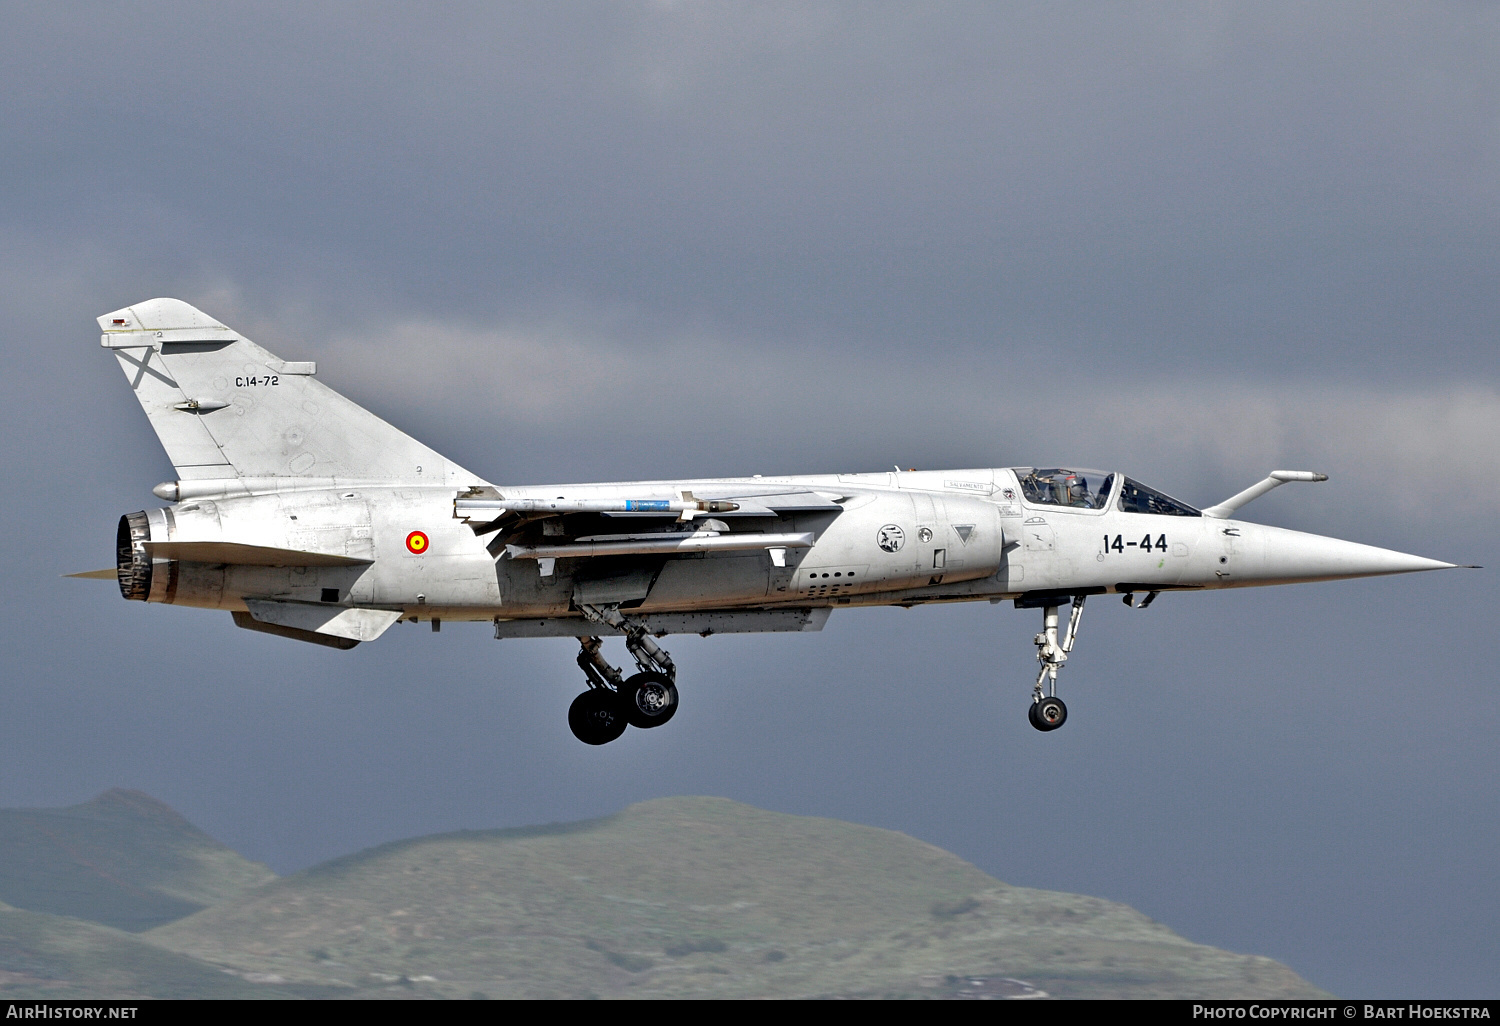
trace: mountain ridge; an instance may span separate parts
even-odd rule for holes
[[[0,900],[16,908],[98,922],[130,932],[142,932],[243,893],[276,877],[267,867],[246,859],[193,825],[177,811],[143,792],[115,787],[77,805],[60,808],[0,809]]]
[[[1315,998],[1328,996],[1276,961],[1193,944],[1128,906],[1098,898],[1011,886],[933,844],[900,833],[832,819],[774,813],[715,796],[660,797],[593,819],[487,830],[462,830],[389,841],[280,878],[216,841],[168,806],[142,792],[114,789],[66,809],[0,810],[0,997],[468,998],[473,997],[1068,997]]]
[[[1011,979],[1056,996],[1326,997],[1279,963],[1193,944],[1127,906],[1101,899],[1006,885],[942,849],[903,834],[834,820],[768,812],[718,797],[658,798],[594,820],[506,830],[453,832],[390,842],[322,864],[150,932],[155,942],[261,978],[367,993],[395,987],[412,996],[573,997],[711,997],[946,996],[950,978]]]

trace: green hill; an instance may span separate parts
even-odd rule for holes
[[[256,984],[191,957],[163,949],[135,935],[75,919],[16,909],[0,904],[0,1000],[92,998],[127,1000],[142,998],[199,998],[294,997],[320,993]]]
[[[16,908],[89,920],[129,931],[143,931],[244,893],[275,878],[267,867],[249,861],[201,831],[169,807],[140,792],[115,789],[82,804],[64,808],[0,810],[0,901]]]
[[[1276,961],[1195,945],[1126,906],[1094,898],[1007,886],[943,850],[898,833],[831,820],[774,814],[718,798],[693,797],[644,802],[606,819],[535,829],[447,834],[388,844],[316,867],[151,931],[150,940],[255,978],[334,988],[352,996],[507,997],[666,997],[961,996],[960,991],[1042,992],[1061,997],[1326,997]]]

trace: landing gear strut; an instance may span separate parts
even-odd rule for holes
[[[576,737],[587,744],[601,745],[617,739],[628,725],[644,729],[661,726],[672,718],[678,707],[678,694],[675,685],[675,666],[670,656],[648,632],[644,625],[623,615],[616,604],[602,607],[584,606],[582,610],[586,620],[616,628],[625,634],[626,647],[640,672],[626,678],[602,656],[602,639],[592,636],[579,637],[581,649],[577,661],[586,677],[590,689],[575,699],[569,711],[569,725]]]
[[[1034,642],[1038,650],[1037,657],[1041,667],[1034,688],[1028,717],[1033,727],[1043,732],[1057,729],[1067,720],[1066,704],[1056,696],[1056,684],[1059,671],[1067,659],[1077,638],[1086,596],[1077,594],[1073,599],[1066,635],[1058,642],[1058,605],[1044,606],[1043,631],[1035,635]]]

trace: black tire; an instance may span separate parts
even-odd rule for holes
[[[1040,730],[1049,731],[1058,729],[1066,722],[1067,714],[1067,707],[1060,698],[1052,697],[1046,697],[1033,705],[1033,722]]]
[[[641,672],[625,680],[620,697],[629,725],[645,729],[661,726],[674,716],[678,707],[678,693],[674,683],[664,674],[653,672]]]
[[[622,735],[627,725],[625,712],[616,693],[603,689],[591,689],[576,697],[569,708],[568,717],[569,726],[576,738],[586,744],[598,746],[609,743]]]
[[[1027,716],[1028,722],[1036,729],[1044,732],[1047,728],[1039,722],[1036,716],[1038,702],[1034,701],[1029,704]]]

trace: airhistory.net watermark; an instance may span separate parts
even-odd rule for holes
[[[5,1018],[10,1019],[135,1019],[138,1006],[127,1006],[63,1005],[51,1003],[13,1003],[7,1006]]]

